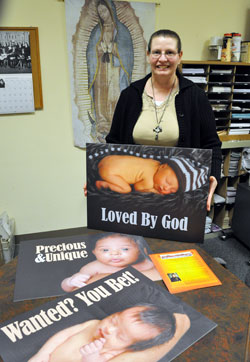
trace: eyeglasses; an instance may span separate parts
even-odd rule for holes
[[[151,55],[153,59],[157,59],[161,57],[162,55],[167,58],[169,59],[173,59],[178,53],[179,52],[169,51],[163,52],[156,50],[157,51],[153,51],[152,50]]]

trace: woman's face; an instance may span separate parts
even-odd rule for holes
[[[151,48],[151,53],[147,52],[149,62],[151,66],[151,70],[153,75],[158,76],[158,75],[165,76],[173,76],[176,72],[177,67],[180,63],[182,55],[182,52],[178,53],[177,41],[176,38],[159,36],[152,39]]]
[[[105,22],[111,18],[111,16],[109,10],[104,4],[100,3],[97,8],[98,13],[101,19]]]

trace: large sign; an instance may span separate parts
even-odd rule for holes
[[[104,144],[87,144],[87,196],[88,228],[116,232],[121,232],[150,237],[187,242],[202,242],[204,238],[204,232],[206,213],[206,202],[208,194],[211,157],[211,150],[173,148],[153,146]]]
[[[139,236],[117,233],[106,233],[101,233],[78,235],[66,237],[57,237],[24,241],[20,243],[14,293],[14,301],[46,297],[63,295],[98,280],[127,266],[131,266],[140,271],[152,280],[160,280],[161,278],[149,256],[151,251],[147,243],[143,237]]]
[[[3,322],[0,326],[0,352],[2,359],[6,362],[49,361],[64,362],[72,361],[79,362],[90,360],[95,361],[140,361],[155,362],[160,360],[167,362],[172,360],[216,327],[215,323],[174,296],[133,268],[128,267],[82,288],[40,306],[35,309],[16,316],[11,320]]]

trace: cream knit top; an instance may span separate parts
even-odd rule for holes
[[[159,126],[162,128],[162,132],[158,133],[158,140],[155,140],[156,133],[152,130],[157,126],[157,122],[155,112],[154,102],[153,98],[148,95],[144,89],[142,98],[143,104],[142,111],[138,119],[133,131],[133,139],[136,144],[153,145],[166,146],[175,147],[177,144],[179,136],[179,128],[176,114],[175,103],[175,97],[179,91],[179,87],[177,87],[172,93]],[[156,101],[156,105],[158,120],[160,120],[166,103],[167,99],[161,103]]]

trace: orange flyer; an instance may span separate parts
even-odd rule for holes
[[[214,286],[222,284],[195,249],[188,250],[153,254],[149,256],[162,277],[170,293],[178,293],[190,290]]]

